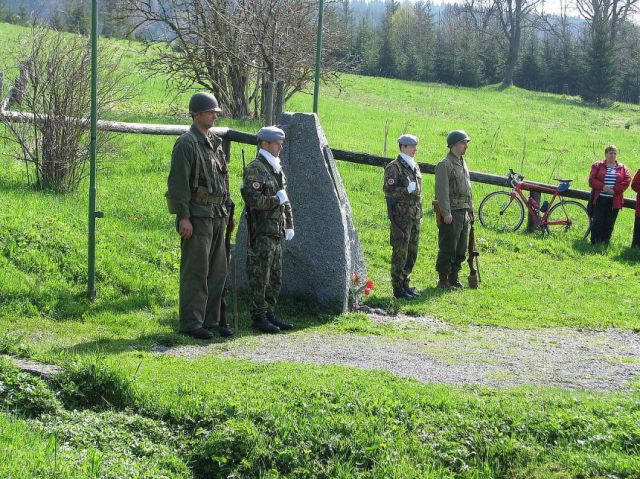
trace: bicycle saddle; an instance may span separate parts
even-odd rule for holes
[[[559,182],[562,183],[569,183],[573,181],[573,179],[566,179],[554,178],[554,180]]]

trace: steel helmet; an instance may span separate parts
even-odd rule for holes
[[[197,93],[192,96],[189,102],[189,113],[194,114],[203,112],[208,111],[213,111],[219,113],[223,112],[219,107],[219,103],[213,94],[205,92],[200,92],[202,93]]]
[[[450,148],[457,143],[461,141],[471,141],[471,139],[464,130],[453,130],[448,134],[447,139],[447,144],[449,148]]]

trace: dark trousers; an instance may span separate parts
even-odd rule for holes
[[[439,249],[436,264],[436,270],[440,273],[449,275],[450,274],[459,272],[466,257],[467,251],[469,227],[466,209],[452,210],[453,221],[450,225],[442,222],[438,225],[439,230],[438,237]]]
[[[220,308],[227,275],[227,264],[224,244],[225,226],[228,218],[214,218],[192,217],[193,235],[189,239],[181,241],[179,309],[180,331],[187,332],[203,327],[210,328],[217,326],[220,320]]]
[[[640,248],[640,216],[636,215],[635,217],[634,230],[632,241],[632,247],[636,247]]]
[[[619,210],[612,207],[613,198],[607,197],[599,196],[593,208],[591,235],[591,243],[594,244],[602,243],[609,244]]]

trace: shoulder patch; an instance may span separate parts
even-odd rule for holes
[[[252,183],[252,187],[256,190],[259,190],[261,186],[262,185],[258,182],[256,181]]]
[[[393,178],[389,178],[387,182],[388,185],[392,185],[395,184],[395,180]]]

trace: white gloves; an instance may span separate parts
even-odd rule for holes
[[[291,241],[289,240],[293,239],[295,232],[294,234],[294,229],[285,229],[285,240],[287,241]]]
[[[285,190],[284,189],[277,191],[276,195],[278,198],[280,202],[280,206],[281,205],[288,201],[288,196]]]
[[[416,182],[411,181],[408,185],[407,188],[408,193],[412,193],[416,188]]]

